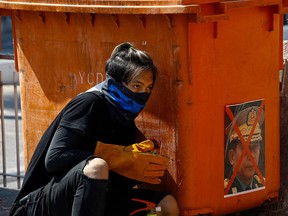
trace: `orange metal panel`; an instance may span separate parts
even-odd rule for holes
[[[177,168],[184,167],[190,171],[180,170],[183,176],[179,181],[181,185],[177,192],[184,215],[195,215],[202,212],[211,211],[217,215],[236,211],[240,209],[247,209],[260,204],[265,200],[276,196],[279,188],[279,82],[279,42],[279,31],[277,27],[270,31],[273,10],[269,8],[255,8],[236,9],[231,11],[229,21],[217,23],[217,33],[215,38],[215,26],[211,23],[189,25],[189,43],[191,70],[190,74],[192,82],[184,84],[178,96],[180,104],[178,104],[177,119],[179,123],[178,132],[178,145],[182,145],[178,150],[177,157],[179,161]],[[234,104],[263,98],[266,102],[266,127],[265,131],[266,139],[266,176],[267,184],[264,190],[232,197],[224,198],[224,193],[222,188],[224,171],[224,107],[228,104]]]
[[[178,25],[182,23],[187,23],[187,16],[171,17],[160,15],[155,15],[140,17],[133,15],[95,15],[92,23],[90,14],[72,14],[68,16],[64,13],[45,13],[41,14],[34,12],[20,12],[15,19],[16,36],[18,40],[17,49],[19,60],[18,64],[21,75],[21,97],[24,124],[24,134],[26,141],[26,162],[28,162],[38,140],[49,123],[70,98],[82,91],[102,81],[104,77],[105,62],[115,45],[124,41],[131,41],[137,46],[148,51],[157,58],[156,63],[160,66],[161,72],[159,83],[152,98],[151,105],[146,109],[151,110],[139,117],[139,124],[148,127],[143,131],[154,137],[159,138],[163,135],[163,148],[168,152],[172,152],[171,157],[174,157],[175,130],[174,125],[174,109],[173,98],[166,97],[166,94],[173,95],[173,81],[175,75],[172,71],[178,62],[179,55],[184,55],[176,49],[187,49],[187,38],[183,38],[188,34],[178,34],[172,30],[176,28],[185,31],[187,25]],[[149,120],[144,124],[143,116],[147,115]],[[37,34],[31,34],[31,29],[37,29]],[[157,98],[163,98],[162,103],[157,102]],[[158,105],[153,108],[153,103]],[[157,90],[161,87],[161,91]],[[166,112],[162,112],[165,108]],[[175,169],[175,165],[171,164]]]
[[[175,1],[142,1],[140,6],[138,1],[99,1],[87,2],[83,1],[80,5],[79,2],[74,2],[72,1],[68,3],[65,1],[58,1],[54,2],[48,1],[37,1],[33,2],[27,1],[18,1],[0,0],[0,8],[15,10],[40,11],[60,12],[83,13],[90,13],[113,14],[171,14],[194,13],[199,9],[198,5],[182,5]]]

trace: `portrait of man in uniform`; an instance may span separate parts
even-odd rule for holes
[[[265,119],[264,100],[260,100],[226,107],[225,149],[224,168],[224,195],[236,194],[248,192],[252,192],[253,190],[264,189],[265,183],[265,156],[264,158],[265,144],[264,138],[265,132]]]

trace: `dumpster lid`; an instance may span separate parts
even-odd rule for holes
[[[55,12],[88,13],[111,14],[170,14],[193,13],[199,13],[200,8],[198,4],[186,5],[181,5],[182,1],[168,0],[163,0],[157,1],[149,0],[141,1],[141,2],[133,0],[123,1],[117,1],[113,0],[109,1],[105,0],[96,1],[86,0],[82,1],[70,0],[40,0],[32,2],[28,0],[17,0],[13,1],[7,0],[0,0],[0,8],[12,10],[19,10],[40,11]]]

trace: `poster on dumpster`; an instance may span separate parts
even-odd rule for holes
[[[261,99],[256,101],[251,101],[239,104],[229,105],[225,106],[225,132],[224,155],[224,197],[226,198],[232,196],[248,193],[263,189],[265,188],[265,112],[265,100]]]

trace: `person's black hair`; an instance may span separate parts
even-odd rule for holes
[[[153,75],[153,82],[155,81],[158,71],[151,58],[147,52],[139,50],[134,47],[131,43],[125,42],[115,47],[110,57],[106,63],[106,74],[113,78],[120,83],[124,83],[128,84],[132,79],[140,73],[144,71],[151,71]]]

